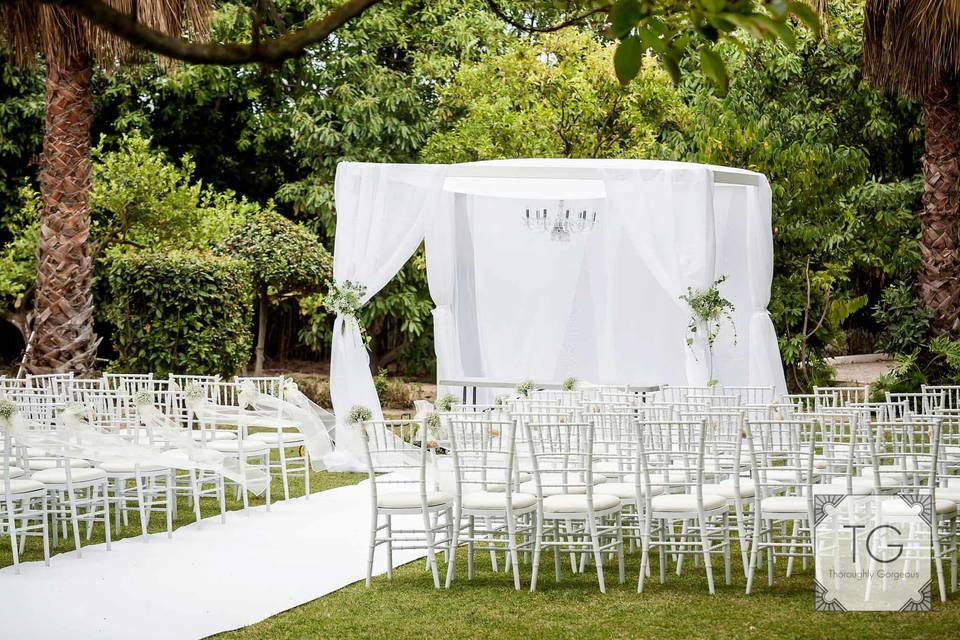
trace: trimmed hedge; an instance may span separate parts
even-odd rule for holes
[[[114,325],[114,347],[119,355],[109,366],[113,370],[124,372],[152,372],[161,377],[169,373],[234,375],[250,360],[253,293],[251,268],[243,261],[232,258],[174,252],[163,254],[136,254],[113,257],[107,268],[108,299],[105,310],[106,320]]]

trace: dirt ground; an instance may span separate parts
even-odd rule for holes
[[[883,354],[874,354],[870,356],[846,356],[828,360],[835,371],[836,380],[838,384],[872,384],[878,377],[893,370],[895,363],[893,359]]]

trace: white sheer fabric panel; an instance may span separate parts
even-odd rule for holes
[[[714,345],[714,377],[725,385],[742,386],[749,385],[749,357],[751,341],[748,329],[753,310],[753,302],[750,291],[749,254],[754,248],[746,244],[749,215],[747,207],[755,188],[738,185],[715,185],[714,190],[714,207],[717,250],[716,257],[716,277],[726,276],[727,280],[719,286],[722,295],[734,304],[735,310],[731,315],[736,332],[726,322],[722,323],[720,333]]]
[[[423,240],[427,221],[446,203],[442,189],[446,167],[442,165],[398,165],[363,163],[341,163],[338,167],[335,185],[337,217],[334,257],[334,279],[339,283],[346,281],[359,282],[367,287],[364,303],[384,287],[402,267]],[[337,421],[336,434],[336,454],[354,458],[359,467],[361,446],[358,429],[344,423],[352,405],[364,405],[372,410],[374,420],[382,420],[382,413],[370,370],[368,354],[355,319],[338,316],[334,323],[331,358],[330,393]],[[343,460],[344,466],[349,466],[350,460]]]
[[[686,372],[686,385],[704,385],[709,378],[703,343],[698,342],[696,349],[685,348],[688,308],[680,298],[690,287],[702,289],[710,286],[715,277],[715,261],[716,243],[714,231],[713,176],[710,168],[694,165],[686,167],[652,165],[650,169],[605,169],[604,180],[611,217],[619,221],[641,260],[656,282],[668,295],[673,306],[681,312],[679,317],[671,310],[663,309],[663,320],[655,319],[643,332],[658,339],[672,339],[679,329],[684,333],[678,343],[684,347],[682,356]]]
[[[772,196],[768,180],[760,175],[761,182],[759,187],[751,190],[751,196],[747,203],[748,226],[745,244],[749,263],[749,288],[752,305],[752,312],[749,322],[749,385],[774,385],[778,394],[787,393],[783,365],[780,355],[775,328],[767,310],[770,298],[773,275]]]
[[[427,226],[425,243],[427,276],[430,294],[435,306],[433,311],[434,335],[438,378],[458,378],[464,375],[460,352],[461,342],[454,310],[457,286],[457,240],[456,227],[459,217],[456,204],[462,206],[464,199],[462,195],[444,194],[446,204],[441,215],[433,215]],[[465,249],[472,251],[472,246]]]

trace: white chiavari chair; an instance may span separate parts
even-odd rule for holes
[[[690,421],[638,422],[643,495],[645,500],[641,554],[641,567],[637,592],[642,592],[649,569],[651,548],[659,551],[661,585],[666,579],[668,553],[676,559],[678,573],[685,555],[702,556],[706,572],[709,594],[715,594],[712,555],[718,552],[723,556],[725,585],[731,582],[730,542],[727,500],[723,496],[704,492],[706,446],[709,438],[706,419]]]
[[[751,553],[747,576],[746,594],[751,593],[757,564],[761,553],[766,553],[768,578],[768,586],[773,586],[775,564],[778,557],[788,557],[787,576],[791,573],[794,557],[809,558],[813,556],[813,487],[818,477],[814,464],[815,452],[820,440],[818,424],[815,420],[748,421],[745,425],[747,446],[755,492],[752,509],[754,529],[751,539]]]
[[[584,422],[561,422],[557,419],[537,423],[524,419],[519,420],[526,436],[533,486],[537,500],[538,526],[536,531],[531,584],[531,592],[536,590],[541,554],[544,548],[553,548],[556,581],[560,581],[560,557],[563,552],[571,555],[571,567],[577,571],[576,553],[591,554],[595,565],[600,591],[606,592],[602,558],[606,553],[615,552],[618,558],[619,582],[624,582],[623,540],[620,519],[621,502],[616,496],[596,493],[594,489],[593,458],[594,423],[588,416]]]
[[[773,403],[776,396],[775,387],[771,386],[722,386],[722,393],[726,395],[734,395],[740,397],[740,405],[769,405]]]
[[[924,414],[934,414],[939,410],[956,411],[960,410],[960,385],[927,385],[925,384],[921,386],[921,393],[925,396],[924,409]]]
[[[519,552],[533,551],[533,535],[536,524],[536,497],[532,494],[516,492],[515,439],[516,424],[514,420],[491,420],[482,412],[467,413],[462,411],[443,414],[443,419],[447,422],[455,482],[455,500],[452,550],[465,543],[467,547],[468,580],[474,577],[474,551],[489,551],[494,558],[497,551],[505,551],[507,560],[512,570],[515,590],[521,589],[519,570]],[[445,586],[449,587],[455,574],[455,553],[450,553]]]
[[[0,537],[5,535],[10,539],[12,557],[16,573],[20,573],[20,558],[27,536],[41,536],[45,564],[49,566],[50,562],[48,518],[48,501],[46,488],[43,483],[25,478],[23,470],[13,465],[13,438],[3,434],[3,460],[0,469],[0,488],[3,492],[0,507]]]
[[[449,546],[453,540],[453,495],[439,490],[436,477],[428,476],[428,463],[433,455],[429,449],[416,441],[426,427],[423,420],[401,420],[397,421],[368,421],[356,426],[360,431],[363,454],[367,464],[371,497],[371,520],[366,587],[371,585],[376,548],[381,545],[386,545],[388,579],[393,578],[393,565],[392,554],[394,549],[426,549],[428,567],[432,574],[435,588],[440,588],[437,554],[450,550]],[[422,527],[395,528],[393,518],[407,515],[422,516]]]
[[[938,464],[942,441],[940,420],[909,419],[879,422],[873,425],[880,437],[875,438],[873,472],[878,493],[888,484],[896,486],[899,493],[906,495],[929,496],[932,504],[930,525],[932,552],[941,600],[947,601],[943,562],[950,560],[951,576],[950,591],[957,591],[957,529],[958,509],[957,502],[947,496],[957,496],[954,492],[940,490],[938,475],[942,467]],[[887,500],[882,506],[885,515],[910,515],[912,506],[901,500]],[[890,483],[881,482],[889,477]]]

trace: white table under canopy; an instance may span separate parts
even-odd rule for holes
[[[720,276],[727,276],[720,290],[735,306],[736,341],[729,327],[724,328],[714,348],[714,377],[726,385],[774,385],[779,393],[787,391],[775,331],[767,311],[773,270],[770,187],[763,174],[732,168],[663,161],[538,159],[479,162],[452,165],[340,163],[335,188],[337,219],[334,260],[334,280],[365,285],[365,303],[389,282],[424,241],[429,288],[435,307],[433,312],[438,378],[557,381],[570,377],[594,383],[704,385],[708,380],[706,360],[686,345],[690,310],[680,298],[689,288],[706,289]],[[353,317],[337,316],[333,334],[330,388],[334,411],[342,419],[353,405],[367,406],[379,420],[381,412],[359,328]]]

